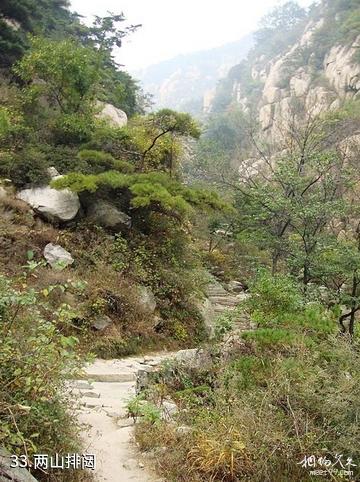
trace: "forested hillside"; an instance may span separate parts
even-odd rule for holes
[[[96,17],[92,26],[84,27],[62,2],[34,2],[21,0],[1,4],[2,75],[0,85],[0,321],[0,445],[11,453],[25,456],[30,467],[34,454],[71,453],[80,448],[79,429],[66,390],[67,379],[76,377],[89,352],[105,358],[120,357],[155,347],[180,347],[195,344],[207,336],[197,303],[204,283],[201,262],[192,241],[190,219],[198,212],[226,211],[230,209],[215,192],[184,186],[178,172],[178,160],[182,151],[182,138],[199,138],[199,127],[189,115],[165,109],[149,115],[143,115],[143,97],[137,83],[114,63],[112,52],[136,27],[127,24],[122,14]],[[88,480],[89,474],[74,470],[64,473],[56,469],[45,472],[36,467],[31,470],[40,480]]]
[[[360,311],[360,223],[359,200],[360,109],[359,1],[327,0],[304,10],[291,0],[265,16],[250,55],[219,84],[211,113],[202,126],[187,113],[164,108],[146,114],[147,97],[134,79],[114,62],[114,50],[139,27],[127,23],[124,13],[95,18],[91,26],[83,25],[65,2],[21,0],[1,3],[0,166],[0,480],[70,482],[95,480],[153,482],[158,477],[178,482],[359,480],[360,474],[360,362],[358,318]],[[96,470],[68,462],[93,449],[99,462]],[[40,455],[65,457],[69,466],[34,464]],[[11,454],[24,463],[13,471]],[[135,432],[137,446],[130,445]]]

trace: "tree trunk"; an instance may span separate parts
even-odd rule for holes
[[[275,250],[272,257],[272,275],[274,276],[278,271],[278,263],[280,258],[280,254],[279,250]]]

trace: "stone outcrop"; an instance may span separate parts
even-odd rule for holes
[[[0,448],[0,482],[38,482],[25,468],[15,467],[11,467],[12,463],[11,455],[8,451],[1,447]]]
[[[106,315],[98,315],[93,321],[91,325],[94,329],[98,331],[102,331],[112,324],[112,322],[111,318]]]
[[[87,212],[88,217],[96,224],[105,228],[111,229],[115,231],[121,230],[123,228],[129,228],[131,225],[131,217],[121,211],[109,202],[102,200],[94,200],[93,204],[89,205]]]
[[[45,246],[44,253],[44,257],[49,264],[52,268],[59,269],[64,268],[72,264],[73,264],[74,260],[69,252],[60,246],[50,243]]]
[[[30,205],[35,212],[49,222],[62,223],[68,222],[74,219],[78,214],[80,207],[80,202],[77,194],[74,193],[67,189],[61,190],[54,189],[49,186],[42,187],[37,187],[26,189],[19,191],[16,197]]]
[[[109,103],[99,103],[98,104],[101,109],[97,117],[106,121],[113,127],[118,128],[124,127],[127,123],[127,116],[125,112]]]
[[[232,81],[232,98],[244,112],[257,110],[259,123],[267,139],[278,144],[282,142],[286,128],[296,109],[296,102],[300,99],[307,111],[315,115],[331,109],[339,108],[343,100],[351,99],[360,95],[360,63],[355,60],[354,55],[360,50],[360,35],[350,44],[336,44],[329,48],[324,57],[323,64],[318,67],[314,67],[317,63],[317,45],[314,40],[316,32],[323,26],[325,20],[321,19],[309,21],[298,41],[288,47],[286,52],[271,59],[265,59],[264,55],[255,59],[250,67],[252,80],[258,84],[258,90],[256,96],[249,96],[249,86],[242,81],[236,79],[236,73]]]
[[[348,46],[337,45],[331,48],[330,52],[326,55],[324,63],[324,73],[329,82],[330,86],[335,90],[338,96],[343,97],[350,97],[360,91],[360,65],[353,61],[354,54],[357,52],[360,47],[360,34],[355,42]]]
[[[146,313],[154,313],[157,305],[155,297],[151,289],[145,286],[138,286],[137,289],[138,301],[138,305],[141,310]]]

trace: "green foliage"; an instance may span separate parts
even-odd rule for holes
[[[46,183],[49,179],[46,170],[48,164],[43,153],[34,147],[30,147],[22,150],[15,154],[5,153],[0,156],[0,175],[10,178],[16,187],[22,187],[32,183],[33,185]]]
[[[76,374],[80,366],[80,360],[76,352],[77,338],[62,334],[68,319],[68,307],[64,306],[55,311],[46,302],[46,292],[40,293],[26,286],[25,280],[21,290],[15,288],[4,276],[0,276],[0,328],[1,332],[0,343],[0,388],[0,442],[12,453],[27,453],[30,458],[35,453],[45,453],[54,454],[74,451],[77,447],[77,426],[68,410],[64,389],[66,380]]]
[[[142,396],[138,396],[131,400],[127,405],[128,415],[135,419],[139,417],[143,418],[144,422],[147,422],[151,424],[155,424],[159,423],[161,415],[160,409],[153,404],[146,401]]]
[[[225,209],[229,206],[222,202],[216,193],[204,190],[190,188],[183,185],[166,174],[157,172],[134,174],[125,174],[114,171],[109,171],[96,175],[85,175],[77,173],[70,174],[60,179],[53,181],[52,185],[58,189],[68,188],[75,192],[80,192],[87,191],[94,192],[103,186],[108,187],[114,190],[128,189],[132,195],[131,204],[134,208],[145,208],[149,207],[153,209],[159,208],[170,215],[179,216],[183,216],[192,211],[192,206],[202,209]]]
[[[346,46],[353,42],[358,35],[360,23],[360,10],[357,0],[341,1],[343,0],[332,0],[328,2],[324,17],[324,21],[322,25],[314,34],[313,42],[315,55],[313,60],[315,68],[321,68],[325,56],[332,46],[339,44]],[[357,61],[357,55],[355,52],[354,60]]]
[[[298,285],[296,285],[291,277],[287,275],[282,275],[272,276],[267,270],[261,270],[251,285],[251,290],[252,296],[248,303],[251,312],[259,323],[262,319],[268,325],[272,320],[276,321],[277,318],[284,313],[291,313],[295,314],[301,306],[302,300]],[[259,318],[260,313],[261,317]]]
[[[349,456],[355,464],[359,454],[357,442],[359,435],[357,416],[359,405],[359,390],[357,382],[360,364],[357,339],[352,345],[334,335],[335,322],[330,312],[320,305],[298,303],[299,294],[291,281],[284,277],[275,279],[270,290],[270,275],[264,273],[253,289],[254,305],[264,322],[268,319],[268,326],[243,334],[240,350],[228,354],[228,359],[195,370],[184,367],[180,382],[194,393],[208,393],[201,398],[202,403],[194,403],[194,397],[181,396],[182,409],[178,415],[179,421],[189,427],[188,433],[180,438],[168,436],[168,450],[161,460],[161,472],[171,480],[180,480],[184,477],[193,480],[203,480],[210,477],[215,480],[238,480],[247,478],[254,481],[273,480],[313,480],[300,463],[306,454],[314,454],[316,458],[324,456],[334,461],[337,454],[342,453],[345,461]],[[175,400],[179,389],[179,374],[173,366],[171,371],[165,368],[158,375],[158,380],[163,381],[162,391]],[[171,431],[170,424],[146,427],[152,443],[162,444],[161,434]],[[147,447],[147,440],[140,429],[138,439],[143,449]],[[272,327],[271,314],[279,312],[278,326]],[[285,298],[286,286],[295,302],[287,304]],[[259,306],[259,292],[268,300]],[[352,469],[356,478],[359,470],[356,465]],[[273,303],[275,299],[280,301],[280,308]],[[333,329],[323,329],[327,325]],[[259,458],[259,453],[267,455]]]
[[[120,160],[116,160],[111,154],[106,152],[87,149],[83,149],[77,154],[77,158],[79,161],[77,168],[80,172],[84,173],[92,174],[96,174],[113,169],[121,172],[128,173],[132,173],[135,167],[128,162]]]
[[[150,118],[155,125],[160,131],[165,133],[169,132],[177,134],[181,136],[186,136],[194,138],[199,138],[200,134],[200,130],[196,122],[189,114],[185,113],[181,113],[174,111],[170,109],[162,109],[151,115]]]
[[[95,64],[95,54],[91,49],[83,47],[76,41],[69,39],[59,41],[36,37],[31,37],[31,49],[16,66],[15,71],[25,82],[36,82],[35,86],[38,94],[46,96],[51,104],[59,108],[63,114],[72,114],[80,112],[87,112],[88,102],[94,98],[95,91],[94,87],[98,80],[98,74]],[[30,85],[30,89],[35,88]]]
[[[59,0],[55,2],[51,0],[44,0],[40,3],[33,0],[2,0],[0,7],[1,26],[0,31],[0,64],[2,68],[9,68],[14,62],[20,58],[28,46],[26,34],[28,32],[52,35],[66,32],[69,33],[74,27],[78,25],[77,19],[67,10],[68,4],[67,0]],[[7,23],[4,18],[9,19],[13,24]]]
[[[256,45],[255,50],[268,56],[274,56],[280,53],[290,45],[294,43],[299,35],[306,19],[306,10],[302,8],[294,1],[288,1],[283,5],[276,7],[261,20],[261,28],[255,33]]]

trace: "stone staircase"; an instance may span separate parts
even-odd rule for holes
[[[85,368],[78,380],[69,382],[68,392],[76,399],[76,409],[78,420],[85,426],[82,434],[84,453],[96,454],[96,468],[93,479],[97,482],[162,482],[151,471],[147,470],[141,460],[141,455],[133,442],[134,421],[127,415],[127,404],[135,396],[136,392],[141,390],[142,377],[155,370],[165,359],[174,359],[187,365],[202,366],[206,359],[206,350],[191,349],[175,352],[162,352],[151,355],[109,360],[97,359]],[[235,310],[239,303],[247,298],[247,294],[243,292],[228,291],[216,280],[212,279],[208,286],[206,299],[203,306],[203,315],[209,327],[213,329],[217,318],[225,312]],[[240,312],[236,318],[229,337],[241,337],[241,332],[254,328],[248,318]]]
[[[161,482],[156,476],[146,469],[141,460],[140,455],[133,441],[133,429],[134,421],[127,416],[127,404],[135,395],[135,389],[137,373],[144,370],[152,370],[166,359],[174,356],[173,352],[162,352],[155,355],[132,357],[124,359],[107,360],[97,359],[85,368],[78,380],[69,382],[68,391],[75,400],[75,407],[78,419],[83,426],[82,438],[84,447],[83,453],[96,454],[96,468],[94,472],[94,481],[99,482]]]
[[[228,291],[214,278],[212,278],[207,288],[206,295],[207,293],[206,314],[208,321],[208,326],[212,332],[217,319],[226,312],[230,311],[234,311],[239,304],[240,303],[248,298],[248,294],[244,292],[237,293]],[[254,329],[254,326],[246,315],[246,314],[240,312],[234,321],[233,326],[233,332],[240,332]],[[203,314],[205,316],[204,311]]]

